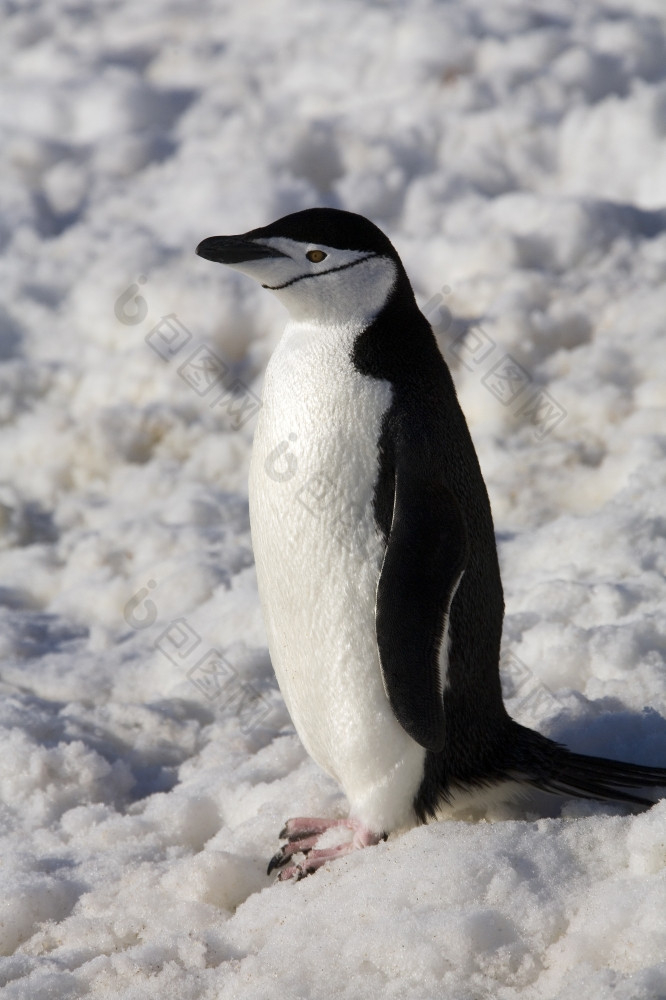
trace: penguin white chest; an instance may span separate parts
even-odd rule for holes
[[[250,472],[250,516],[260,595],[274,670],[295,726],[309,754],[343,785],[355,815],[379,831],[409,822],[412,802],[423,772],[424,750],[406,734],[393,715],[383,686],[375,629],[375,600],[385,546],[374,520],[373,501],[379,466],[378,444],[384,415],[392,402],[390,383],[365,377],[355,370],[349,357],[358,329],[290,323],[268,365]]]

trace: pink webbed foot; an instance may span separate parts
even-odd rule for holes
[[[371,846],[386,838],[384,834],[377,834],[356,820],[350,818],[336,820],[306,817],[289,819],[278,836],[287,841],[270,860],[267,871],[268,874],[279,868],[278,881],[299,880],[312,873],[327,862],[367,846]],[[322,834],[333,828],[345,828],[353,831],[353,839],[322,849],[315,849],[316,844]],[[285,867],[295,854],[304,854],[304,861]]]

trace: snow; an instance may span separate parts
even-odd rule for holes
[[[246,483],[256,398],[284,317],[278,304],[248,280],[194,257],[204,236],[245,231],[312,204],[335,205],[369,215],[393,238],[453,371],[493,503],[507,607],[503,664],[508,707],[517,718],[580,751],[666,765],[666,353],[666,14],[661,0],[483,0],[310,3],[282,0],[74,4],[3,4],[0,208],[0,690],[0,980],[6,998],[198,998],[573,998],[645,1000],[666,996],[666,801],[638,816],[619,806],[539,797],[420,828],[337,862],[298,884],[274,885],[264,870],[288,815],[344,815],[340,790],[306,757],[276,690],[259,610],[248,524]]]

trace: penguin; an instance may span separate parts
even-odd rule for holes
[[[490,503],[473,443],[450,374],[426,317],[420,312],[404,266],[387,236],[366,217],[333,208],[310,208],[241,235],[207,237],[196,248],[199,256],[231,267],[255,279],[285,305],[290,317],[266,370],[249,474],[250,523],[260,599],[274,671],[293,724],[309,755],[341,785],[351,807],[347,819],[292,818],[280,833],[281,846],[267,867],[282,880],[301,878],[334,859],[466,804],[476,808],[533,788],[560,795],[619,801],[647,808],[653,801],[631,790],[666,785],[666,769],[577,754],[511,719],[502,700],[499,665],[504,603]],[[345,841],[319,845],[320,837],[334,827],[344,828]],[[290,462],[277,474],[274,459],[289,448]]]

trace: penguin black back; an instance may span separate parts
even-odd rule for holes
[[[464,571],[450,607],[448,676],[444,691],[444,745],[440,752],[427,752],[423,779],[414,806],[421,821],[433,816],[455,788],[488,783],[496,775],[503,777],[500,749],[506,744],[512,723],[502,701],[499,666],[504,601],[490,503],[470,433],[458,402],[454,384],[430,326],[418,308],[407,278],[398,282],[386,307],[357,340],[351,360],[364,375],[389,380],[394,390],[393,403],[385,415],[379,444],[380,468],[374,502],[377,526],[388,543],[394,511],[396,470],[395,441],[402,440],[410,458],[410,471],[419,483],[434,479],[445,484],[455,499],[459,515],[448,528],[465,536],[463,542],[450,554]],[[409,595],[409,607],[387,609],[387,617],[397,619],[407,614],[418,620],[433,583],[424,575],[420,586]],[[419,566],[409,569],[410,579],[419,580]],[[441,531],[447,531],[443,509]],[[403,560],[398,572],[409,571]],[[424,632],[428,627],[425,621],[419,626]]]

